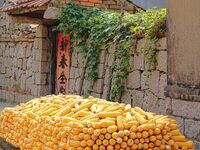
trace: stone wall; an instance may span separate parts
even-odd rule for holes
[[[196,143],[196,149],[200,149],[199,145],[200,137],[200,112],[199,114],[200,106],[199,102],[186,101],[178,99],[172,99],[168,97],[165,97],[165,89],[167,85],[167,41],[165,36],[152,45],[158,50],[156,54],[157,62],[156,68],[152,69],[149,69],[148,64],[145,60],[145,57],[143,53],[136,54],[135,51],[142,51],[145,47],[146,43],[153,42],[145,39],[139,39],[137,42],[137,46],[130,49],[131,53],[131,71],[128,76],[127,80],[125,84],[125,91],[122,97],[122,101],[125,103],[129,103],[133,106],[137,106],[141,107],[146,111],[150,111],[155,112],[159,114],[164,114],[168,115],[172,118],[176,119],[178,123],[183,134]],[[111,46],[107,51],[102,51],[100,58],[100,63],[98,66],[98,78],[93,87],[89,86],[92,84],[88,81],[84,79],[82,94],[87,96],[87,92],[89,88],[89,90],[93,96],[105,99],[108,99],[109,95],[111,78],[109,67],[114,59],[115,46]],[[68,92],[71,94],[77,94],[80,84],[80,78],[84,61],[82,56],[78,49],[75,50],[72,55],[70,75]]]
[[[49,80],[48,80],[50,64],[50,50],[49,43],[48,32],[47,28],[39,26],[33,25],[21,25],[10,22],[9,18],[6,14],[2,13],[0,15],[0,100],[18,103],[25,101],[37,96],[49,94]]]

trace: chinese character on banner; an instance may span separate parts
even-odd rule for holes
[[[66,92],[68,88],[69,73],[70,59],[69,53],[70,45],[70,35],[65,36],[61,33],[58,33],[58,37],[57,54],[57,58],[56,75],[56,93],[59,94],[59,93],[66,94]]]

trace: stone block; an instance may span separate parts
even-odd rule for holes
[[[36,96],[38,96],[38,85],[33,84],[31,87],[31,95]]]
[[[198,121],[190,119],[185,119],[185,134],[188,138],[193,139],[195,139],[200,140],[200,121]]]
[[[46,84],[47,82],[47,75],[45,74],[39,73],[35,73],[35,84],[42,85]]]
[[[132,104],[131,102],[132,106],[135,106],[142,107],[144,99],[144,92],[142,91],[136,90],[134,90],[130,93],[132,93],[131,98],[132,96]]]
[[[108,67],[107,67],[105,71],[104,84],[105,85],[109,86],[107,85],[109,85],[111,81],[111,77],[112,75]]]
[[[25,70],[26,70],[27,60],[28,59],[23,59],[23,64],[22,69]]]
[[[157,68],[156,66],[157,70],[165,72],[167,72],[167,51],[159,51],[157,55]]]
[[[149,88],[149,80],[150,72],[148,71],[143,71],[141,74],[141,89],[144,90],[145,90]]]
[[[39,61],[33,61],[31,66],[31,60],[32,62],[31,58],[29,61],[28,59],[27,66],[28,64],[27,69],[31,69],[32,67],[33,72],[39,72],[39,67],[41,64],[41,62]],[[30,67],[29,68],[29,66],[30,66]]]
[[[137,89],[141,87],[140,81],[141,79],[141,75],[140,71],[136,70],[128,74],[127,81],[126,85],[127,83],[127,88],[133,89]]]
[[[83,67],[85,62],[85,58],[82,53],[78,53],[80,54],[77,54],[77,58],[78,64],[79,67]]]
[[[158,110],[156,112],[160,114],[166,114],[167,115],[172,113],[172,105],[171,98],[167,98],[163,99],[159,99],[157,104],[158,106]]]
[[[48,62],[41,62],[41,65],[39,65],[39,71],[42,73],[46,73],[50,72],[50,63]]]
[[[48,37],[48,28],[47,27],[43,25],[39,25],[36,29],[36,32],[35,36],[39,38],[43,38]]]
[[[107,52],[104,50],[102,50],[99,57],[99,63],[105,63],[106,56]]]
[[[109,93],[110,89],[108,85],[104,85],[103,87],[103,91],[102,98],[108,100],[109,98]]]
[[[114,53],[116,49],[116,48],[115,44],[110,44],[108,49],[108,53],[113,54],[114,54]]]
[[[75,87],[76,81],[75,79],[69,79],[69,87],[68,91],[71,93],[73,93],[75,91]]]
[[[160,75],[159,71],[155,71],[151,72],[149,81],[149,85],[150,91],[154,93],[156,95],[158,95],[159,87],[159,81]]]
[[[103,64],[98,64],[97,69],[98,67],[98,78],[103,78],[105,73],[105,67],[104,69],[105,65]]]
[[[159,39],[157,43],[156,44],[156,48],[160,50],[166,50],[167,48],[167,39],[168,38],[164,37],[160,39]]]
[[[129,90],[125,90],[127,91],[124,91],[121,97],[122,102],[126,104],[132,104],[132,98],[131,91]]]
[[[55,7],[48,7],[44,13],[44,16],[42,16],[46,19],[55,19],[53,20],[57,19],[57,21],[60,17],[61,13],[59,8]]]
[[[154,112],[158,113],[159,111],[158,103],[158,99],[152,92],[148,92],[146,93],[145,93],[143,105],[143,109],[146,111]]]
[[[75,87],[75,91],[78,92],[80,87],[80,83],[81,79],[79,78],[76,79]]]
[[[148,39],[143,38],[143,39],[138,40],[137,42],[137,46],[136,51],[139,52],[144,52],[149,45],[152,45],[152,41]]]
[[[70,79],[74,79],[75,77],[75,72],[76,68],[74,67],[70,67]]]
[[[22,59],[18,59],[17,62],[17,67],[21,69],[23,68],[23,60]]]
[[[38,96],[44,96],[50,94],[50,91],[48,85],[39,85],[38,88]]]
[[[107,61],[106,59],[106,64],[107,66],[111,66],[114,60],[114,55],[112,54],[108,54]]]
[[[134,66],[134,69],[143,70],[144,70],[145,66],[144,67],[145,61],[144,54],[139,54],[141,55],[135,55],[134,58],[134,64],[133,62]]]
[[[101,98],[101,94],[92,92],[91,95],[92,96],[96,98]]]
[[[71,64],[73,67],[77,67],[78,65],[78,57],[77,53],[74,52],[72,55],[71,60]]]
[[[180,117],[169,115],[168,115],[170,118],[176,120],[178,126],[182,134],[184,134],[185,130],[183,129],[185,128],[184,123],[184,119]]]
[[[200,112],[199,114],[200,107],[200,103],[198,102],[185,101],[176,99],[173,99],[172,102],[172,110],[174,115],[179,116],[186,117],[192,119],[200,119]]]
[[[26,48],[25,52],[26,50],[25,55],[26,58],[30,57],[32,53],[32,49],[30,48]]]
[[[0,72],[1,74],[5,74],[6,72],[6,67],[2,64],[0,64]]]
[[[165,89],[167,85],[167,74],[161,74],[160,77],[159,86],[159,90],[158,97],[161,98],[165,98],[165,94],[164,96]]]
[[[103,79],[97,79],[94,83],[93,89],[92,90],[93,92],[101,94],[103,91]]]
[[[17,58],[24,58],[25,56],[25,50],[22,46],[21,44],[19,47],[20,48],[16,50],[17,52]]]

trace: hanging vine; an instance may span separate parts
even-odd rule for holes
[[[128,74],[130,67],[130,55],[129,50],[133,43],[132,44],[133,39],[140,37],[152,38],[156,38],[157,34],[164,31],[165,27],[166,13],[166,9],[153,9],[146,11],[140,11],[135,14],[124,13],[122,18],[119,13],[111,11],[103,10],[96,8],[86,8],[76,5],[72,3],[69,3],[62,8],[60,20],[61,21],[58,28],[66,34],[70,33],[71,37],[71,46],[72,51],[75,46],[79,47],[83,55],[86,59],[85,68],[87,68],[86,75],[83,76],[92,82],[96,80],[98,76],[97,66],[99,62],[99,56],[102,50],[103,49],[107,49],[111,43],[116,43],[116,51],[114,54],[116,61],[114,61],[110,69],[113,70],[110,95],[110,100],[115,101],[120,101],[121,96],[124,90],[123,86]],[[155,52],[152,48],[147,47],[145,51],[145,55],[147,59],[151,60],[150,63],[154,62]]]

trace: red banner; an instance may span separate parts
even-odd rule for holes
[[[69,72],[70,62],[70,56],[69,52],[70,46],[70,35],[65,36],[64,37],[62,33],[58,33],[58,37],[57,54],[57,58],[56,75],[56,93],[59,94],[59,93],[66,94],[66,93],[68,89]]]

